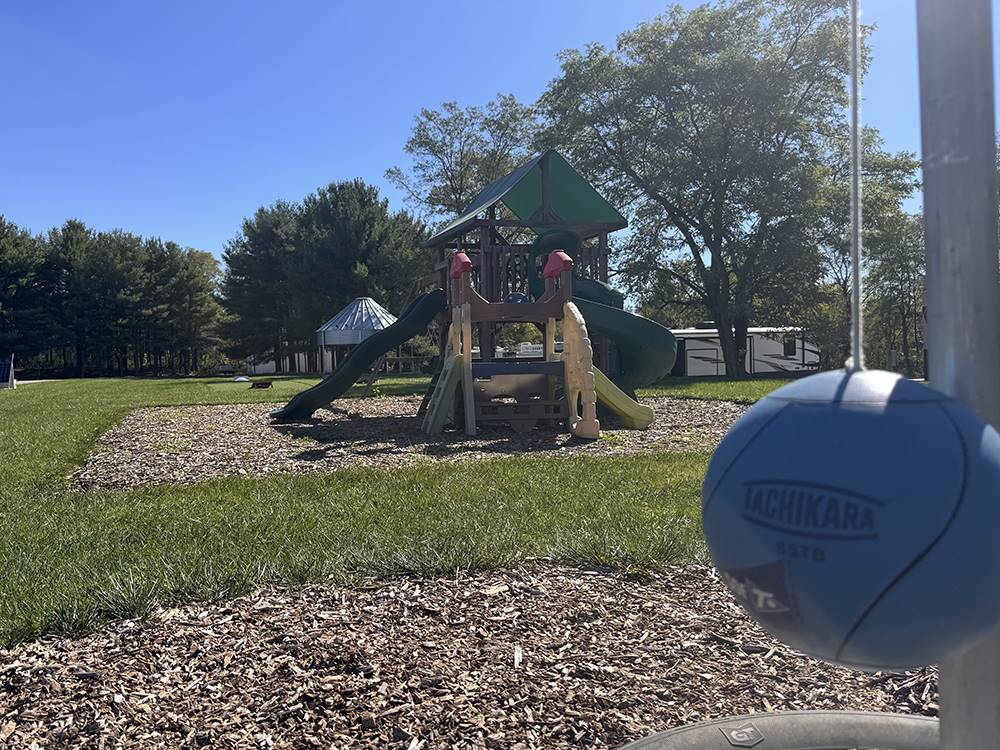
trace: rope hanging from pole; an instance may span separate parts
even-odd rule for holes
[[[859,0],[850,0],[850,90],[851,94],[850,155],[851,188],[850,195],[850,246],[852,270],[852,286],[851,357],[847,364],[848,371],[858,371],[864,369],[862,294],[861,254],[862,250],[862,208],[860,98],[860,56],[861,36],[859,18]]]

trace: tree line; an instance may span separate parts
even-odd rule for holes
[[[292,355],[305,352],[309,369],[316,370],[315,328],[357,296],[370,296],[390,310],[401,311],[422,289],[422,280],[430,271],[430,256],[417,248],[427,234],[426,226],[406,211],[392,212],[375,187],[355,180],[329,184],[297,202],[280,201],[258,209],[223,250],[224,271],[213,254],[118,230],[97,233],[76,219],[37,237],[0,216],[0,354],[15,352],[20,367],[75,376],[183,373],[200,372],[224,360],[274,359],[280,371]]]
[[[120,230],[97,232],[72,219],[45,234],[36,236],[0,216],[0,353],[15,353],[21,366],[68,375],[116,374],[157,374],[198,370],[207,356],[213,355],[219,346],[218,329],[223,313],[215,292],[220,268],[212,254],[153,238],[145,238]]]

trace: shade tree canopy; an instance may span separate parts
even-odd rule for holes
[[[847,26],[844,0],[727,0],[687,10],[679,6],[619,36],[614,48],[595,44],[561,54],[561,70],[534,106],[516,105],[517,133],[535,135],[532,145],[512,152],[527,155],[555,147],[568,155],[576,168],[629,217],[629,230],[612,238],[612,278],[629,292],[641,311],[670,325],[688,325],[709,318],[718,326],[728,373],[742,374],[747,329],[751,324],[805,325],[821,343],[827,365],[838,364],[847,346],[849,185],[847,167]],[[418,159],[412,172],[392,171],[400,186],[421,185],[420,196],[462,195],[462,200],[436,201],[435,210],[453,217],[465,208],[471,193],[454,189],[476,184],[471,158],[455,158],[476,141],[482,109],[450,103],[438,111],[421,111],[406,147]],[[903,222],[903,202],[918,188],[914,155],[886,152],[875,129],[864,131],[866,234],[892,238]]]
[[[455,101],[444,102],[438,109],[423,108],[417,115],[404,149],[412,162],[407,169],[396,166],[387,170],[385,177],[405,195],[408,205],[422,217],[433,223],[441,223],[461,213],[484,187],[508,173],[531,156],[537,125],[533,107],[522,104],[511,94],[501,94],[483,106],[460,107]]]
[[[827,157],[829,137],[843,129],[846,100],[847,30],[840,0],[804,0],[780,3],[764,0],[743,0],[685,10],[678,7],[620,36],[613,50],[597,45],[562,53],[562,70],[539,101],[546,141],[567,150],[574,163],[635,217],[634,227],[648,249],[644,264],[671,273],[670,260],[683,256],[688,262],[676,281],[705,307],[718,326],[728,373],[743,372],[743,348],[761,284],[785,267],[801,262],[802,219],[818,190],[816,167]]]

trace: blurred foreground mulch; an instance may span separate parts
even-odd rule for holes
[[[740,612],[709,569],[691,565],[646,579],[539,564],[527,569],[430,580],[409,578],[373,582],[357,588],[310,587],[293,591],[274,589],[220,603],[161,609],[146,622],[122,622],[80,639],[50,638],[0,652],[0,746],[110,748],[524,748],[614,747],[635,738],[686,723],[734,714],[791,709],[855,709],[933,714],[937,711],[936,675],[932,669],[910,674],[863,674],[802,657],[769,638]]]

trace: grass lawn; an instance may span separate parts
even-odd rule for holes
[[[793,381],[788,379],[770,378],[758,378],[736,381],[714,378],[668,377],[652,386],[639,390],[638,395],[647,397],[660,396],[733,401],[744,403],[753,403],[778,388]]]
[[[316,380],[277,377],[271,390],[251,390],[245,384],[221,379],[100,379],[27,385],[0,395],[0,646],[48,632],[87,630],[110,618],[141,616],[157,601],[179,601],[233,595],[271,581],[293,583],[330,578],[342,580],[369,574],[446,573],[459,569],[504,566],[535,556],[643,571],[701,555],[699,494],[708,454],[672,454],[591,458],[505,458],[393,470],[363,469],[320,475],[218,480],[187,487],[163,486],[124,491],[70,492],[64,477],[87,455],[99,435],[137,406],[282,401]],[[380,394],[423,393],[426,377],[383,379],[377,388]],[[695,384],[662,386],[668,395],[700,395]],[[758,394],[761,381],[748,381],[755,388],[743,400]],[[718,394],[731,394],[717,382]]]

